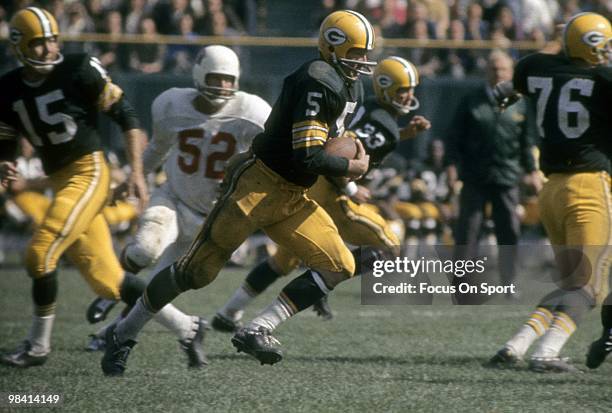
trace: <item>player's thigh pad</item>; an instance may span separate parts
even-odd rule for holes
[[[59,258],[63,253],[82,233],[88,229],[92,221],[102,209],[108,200],[109,194],[110,176],[108,167],[101,152],[96,152],[82,157],[56,172],[52,174],[49,178],[55,192],[55,196],[41,224],[35,231],[26,253],[26,264],[29,274],[34,277],[38,277],[55,270]]]

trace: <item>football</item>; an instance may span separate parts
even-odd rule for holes
[[[340,137],[332,138],[327,141],[324,147],[325,152],[331,155],[336,156],[343,157],[349,159],[355,159],[357,152],[357,147],[354,139],[346,136],[342,136]]]

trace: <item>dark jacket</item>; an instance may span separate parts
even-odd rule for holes
[[[536,142],[536,131],[533,116],[529,115],[526,102],[521,100],[502,112],[498,108],[488,88],[484,85],[467,95],[458,110],[451,135],[448,140],[447,163],[456,165],[459,172],[459,178],[466,183],[479,185],[492,184],[504,186],[516,186],[523,173],[530,173],[536,169],[532,148]]]

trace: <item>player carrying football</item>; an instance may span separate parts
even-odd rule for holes
[[[254,356],[263,363],[275,363],[283,357],[277,342],[271,333],[281,322],[310,306],[341,282],[351,277],[355,267],[353,256],[343,242],[331,218],[321,207],[305,196],[306,190],[315,183],[318,175],[360,177],[367,171],[369,158],[360,144],[356,160],[328,155],[322,148],[328,138],[341,135],[362,98],[363,87],[358,78],[361,73],[370,74],[373,63],[367,61],[367,53],[374,47],[374,32],[369,22],[360,14],[350,11],[338,11],[329,15],[320,26],[320,58],[306,63],[285,79],[282,91],[266,123],[264,132],[255,138],[250,156],[242,162],[233,162],[225,178],[224,190],[193,244],[182,258],[156,275],[130,313],[109,332],[106,351],[101,363],[104,374],[119,375],[125,370],[127,358],[138,333],[159,309],[185,291],[204,287],[214,280],[235,249],[252,233],[260,227],[274,242],[293,250],[310,269],[292,281],[284,288],[279,297],[246,327],[235,335],[232,342],[238,349]]]
[[[384,59],[378,63],[373,75],[373,85],[376,97],[367,101],[358,111],[358,116],[350,127],[349,134],[355,135],[361,142],[370,158],[370,168],[378,166],[385,156],[394,150],[401,139],[413,138],[417,133],[430,127],[429,121],[421,116],[414,116],[407,127],[402,129],[398,128],[398,118],[418,108],[419,103],[414,94],[414,88],[418,87],[419,77],[416,67],[410,62],[400,57],[393,56]],[[328,212],[336,225],[343,240],[354,246],[368,246],[398,254],[400,241],[385,219],[366,204],[370,196],[367,188],[352,182],[342,189],[338,182],[324,177],[319,177],[316,184],[309,189],[308,196],[313,199]],[[296,255],[281,246],[274,255],[254,268],[247,276],[245,281],[212,319],[212,327],[221,331],[235,331],[240,327],[239,322],[247,305],[277,279],[296,269],[300,262]],[[332,314],[325,300],[326,296],[315,304],[315,311],[326,318],[331,318]],[[361,252],[359,248],[355,252]]]

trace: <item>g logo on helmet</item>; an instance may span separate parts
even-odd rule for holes
[[[376,78],[376,81],[380,87],[384,89],[392,85],[393,81],[392,80],[389,76],[385,75],[381,75]]]
[[[327,30],[326,30],[324,34],[324,36],[327,42],[333,46],[337,46],[343,44],[346,40],[347,38],[344,32],[337,28],[331,28]]]
[[[23,36],[22,32],[15,28],[12,28],[9,35],[9,39],[12,44],[18,44],[21,40]]]
[[[605,38],[603,34],[599,32],[595,31],[592,31],[585,33],[582,38],[582,41],[588,45],[592,47],[595,47],[601,43]]]

